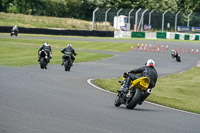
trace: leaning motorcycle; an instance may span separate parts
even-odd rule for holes
[[[115,100],[114,104],[117,108],[118,107],[122,104],[124,104],[125,105],[127,109],[134,109],[138,104],[141,105],[144,100],[151,94],[151,89],[149,88],[148,87],[150,83],[150,79],[147,77],[142,77],[130,82],[132,83],[131,84],[128,90],[129,91],[123,92],[118,92],[118,93]],[[120,85],[121,84],[120,88],[123,88],[125,84],[125,78],[123,75],[122,81],[119,81]]]
[[[173,51],[171,53],[172,58],[178,62],[181,62],[180,54],[177,53],[179,52]]]
[[[40,58],[39,56],[40,68],[43,69],[47,69],[47,66],[49,62],[49,57],[47,51],[43,50],[41,50],[40,52],[39,50],[39,54]]]
[[[65,71],[70,71],[71,67],[72,67],[72,63],[71,56],[72,52],[65,52],[65,54],[63,58],[64,58],[63,64],[65,68]]]

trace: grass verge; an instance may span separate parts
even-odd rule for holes
[[[51,64],[61,64],[62,59],[61,58],[63,54],[60,52],[65,46],[66,48],[66,41],[60,40],[62,41],[56,40],[51,40],[29,39],[9,38],[0,38],[0,65],[13,66],[22,66],[29,65],[38,64],[37,60],[38,56],[38,50],[42,45],[45,41],[47,41],[51,44],[53,53],[52,55],[53,57],[51,61]],[[76,57],[75,63],[80,62],[85,62],[98,60],[106,58],[113,56],[114,55],[108,54],[104,54],[91,52],[77,51],[78,55]],[[93,47],[91,43],[83,42],[75,42],[74,48],[80,47],[84,49],[88,47]],[[102,49],[104,48],[98,48],[96,45],[97,49]],[[86,46],[81,46],[81,45],[85,45]]]
[[[159,104],[174,108],[183,110],[200,114],[200,86],[199,82],[200,80],[200,76],[197,74],[200,73],[200,68],[198,67],[194,67],[182,73],[175,74],[171,74],[165,77],[159,77],[156,86],[153,90],[152,94],[147,98],[147,101],[153,102]],[[121,80],[121,78],[116,78],[112,79],[97,79],[93,81],[93,83],[107,90],[114,92],[119,89],[120,84],[119,86],[118,80]]]

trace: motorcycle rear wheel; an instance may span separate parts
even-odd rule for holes
[[[135,92],[131,98],[126,101],[126,108],[129,109],[134,109],[138,103],[139,102],[140,102],[142,95],[142,90],[138,88],[137,89],[136,87]]]
[[[45,61],[44,57],[41,57],[40,60],[40,68],[43,69],[44,69],[46,64]]]
[[[180,56],[179,56],[176,58],[177,62],[181,62]]]
[[[65,71],[70,71],[71,66],[70,65],[69,60],[66,60],[65,63]]]

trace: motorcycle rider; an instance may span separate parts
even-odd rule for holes
[[[73,57],[77,55],[77,53],[75,53],[75,50],[72,48],[72,44],[67,44],[67,47],[63,49],[63,50],[61,51],[63,54],[65,54],[65,52],[71,52],[71,60],[72,60],[72,65],[75,59],[75,57]],[[64,61],[66,60],[64,58],[65,57],[64,55],[62,56],[62,64],[61,65],[64,65]],[[73,56],[73,55],[75,55]]]
[[[149,59],[145,64],[145,66],[129,71],[127,75],[127,73],[124,73],[125,80],[125,84],[124,87],[117,91],[120,93],[121,92],[127,92],[130,85],[130,82],[141,77],[146,77],[150,78],[150,84],[148,88],[152,89],[153,88],[155,87],[157,80],[158,75],[156,70],[155,67],[155,61],[151,59]],[[151,93],[147,93],[142,100],[143,101],[139,104],[143,104],[142,103],[150,94]],[[137,74],[141,74],[142,75],[137,75]]]
[[[171,51],[172,58],[177,58],[178,54],[178,52],[173,49]]]
[[[16,25],[12,28],[11,32],[15,32],[13,33],[18,34],[19,30],[17,26]]]
[[[49,44],[46,42],[45,41],[43,45],[38,51],[38,63],[40,60],[40,56],[41,52],[39,51],[44,50],[47,52],[49,58],[47,59],[49,59],[48,61],[49,63],[51,58],[52,58],[51,54],[52,55],[51,47],[50,44]]]

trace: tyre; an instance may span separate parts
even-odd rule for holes
[[[65,64],[65,71],[69,71],[69,62],[70,61],[66,60],[64,66]]]
[[[115,99],[114,105],[117,107],[119,107],[121,104],[119,95],[117,95]]]
[[[179,56],[175,59],[177,59],[177,62],[181,62],[180,56]]]
[[[138,103],[139,102],[140,102],[142,94],[142,90],[138,88],[136,88],[135,91],[136,92],[132,94],[134,95],[129,99],[126,101],[126,108],[129,109],[134,109]]]
[[[44,69],[45,67],[45,62],[44,57],[41,57],[40,60],[40,65],[41,69]]]
[[[71,67],[69,64],[68,69],[69,72],[71,68]]]

